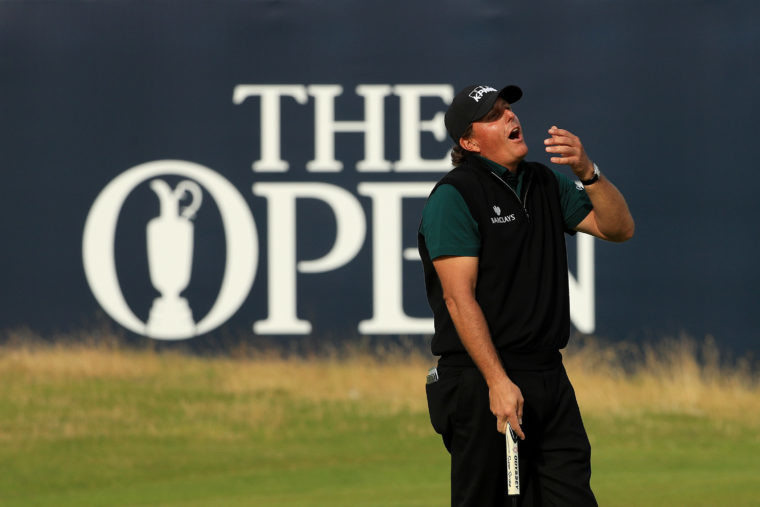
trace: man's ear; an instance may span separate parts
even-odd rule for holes
[[[459,138],[459,144],[464,150],[474,152],[479,152],[479,145],[476,140],[471,137],[467,138]]]

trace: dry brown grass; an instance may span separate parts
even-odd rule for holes
[[[327,400],[334,401],[346,401],[363,400],[390,405],[394,409],[408,408],[414,410],[424,408],[424,378],[429,364],[420,356],[401,358],[397,361],[379,360],[365,354],[345,359],[289,359],[251,360],[243,362],[233,362],[223,378],[224,389],[234,393],[265,390],[283,390],[296,396],[315,401]]]
[[[654,346],[650,345],[639,347],[626,344],[602,346],[592,340],[583,341],[565,352],[565,365],[584,413],[600,416],[634,416],[645,413],[686,414],[707,417],[714,420],[735,421],[757,425],[752,414],[760,414],[760,382],[747,359],[722,363],[717,349],[710,338],[700,345],[686,337],[675,340],[666,340]]]
[[[165,383],[174,384],[189,378],[213,378],[214,387],[222,392],[236,394],[270,391],[284,392],[302,398],[315,401],[366,400],[389,403],[396,407],[420,408],[419,398],[424,395],[424,378],[430,365],[428,360],[419,354],[378,358],[365,353],[352,354],[347,358],[282,358],[269,355],[259,358],[206,358],[174,352],[157,352],[149,350],[134,350],[111,345],[38,345],[0,347],[0,377],[13,382],[53,381],[95,379],[117,379],[121,380],[161,378]]]
[[[425,409],[424,378],[429,362],[419,355],[405,356],[388,353],[380,360],[363,351],[313,359],[297,358],[285,359],[274,354],[261,354],[250,357],[205,357],[184,353],[130,348],[108,339],[98,343],[77,343],[71,339],[59,344],[46,344],[38,340],[19,341],[0,347],[0,441],[10,442],[19,435],[32,439],[72,438],[97,435],[147,435],[180,436],[200,433],[215,439],[238,438],[245,427],[274,432],[292,423],[294,407],[307,407],[310,420],[332,417],[331,403],[346,403],[356,413],[393,415],[403,411],[419,412]]]
[[[7,401],[23,406],[45,385],[61,387],[67,383],[85,384],[95,380],[112,380],[178,390],[190,386],[225,397],[213,406],[180,399],[177,404],[190,417],[220,409],[231,402],[239,407],[239,420],[267,418],[275,422],[279,412],[272,394],[306,402],[346,402],[393,414],[400,410],[425,411],[424,379],[427,369],[434,364],[434,360],[419,353],[389,352],[379,358],[363,350],[329,358],[283,358],[270,355],[237,358],[223,357],[206,358],[185,354],[131,349],[106,339],[103,343],[52,345],[16,343],[0,347],[0,378]],[[565,352],[565,363],[584,413],[595,416],[635,415],[652,412],[690,414],[731,421],[746,420],[749,414],[760,414],[760,383],[745,361],[731,367],[721,365],[716,350],[708,343],[699,347],[689,340],[668,341],[656,347],[606,346],[587,340]],[[112,406],[113,418],[129,419],[131,411]],[[252,397],[268,404],[266,412],[250,403]],[[53,399],[51,408],[66,401]],[[224,413],[233,416],[228,406]]]

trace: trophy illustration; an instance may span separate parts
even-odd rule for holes
[[[193,251],[194,226],[191,221],[201,204],[202,192],[198,184],[189,180],[181,181],[174,190],[163,180],[156,179],[150,182],[151,189],[157,194],[160,204],[160,215],[148,222],[147,229],[147,252],[151,282],[161,295],[154,300],[150,311],[146,330],[148,335],[157,338],[171,339],[193,334],[195,326],[190,308],[186,299],[180,297],[180,293],[187,287],[191,275]],[[180,211],[180,202],[186,193],[191,197],[191,202]]]

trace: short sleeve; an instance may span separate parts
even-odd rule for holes
[[[568,232],[574,232],[575,228],[590,212],[594,208],[582,185],[574,181],[563,173],[552,169],[558,183],[560,202],[565,227]]]
[[[463,256],[478,256],[480,252],[480,246],[481,240],[477,223],[473,218],[464,199],[454,186],[445,184],[438,187],[429,198],[424,208],[420,230],[425,239],[425,243],[432,260],[443,255]]]

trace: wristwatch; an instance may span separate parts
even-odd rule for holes
[[[594,170],[592,177],[586,180],[580,180],[580,183],[586,186],[590,185],[598,181],[600,175],[600,171],[597,165],[595,163],[593,164]]]

